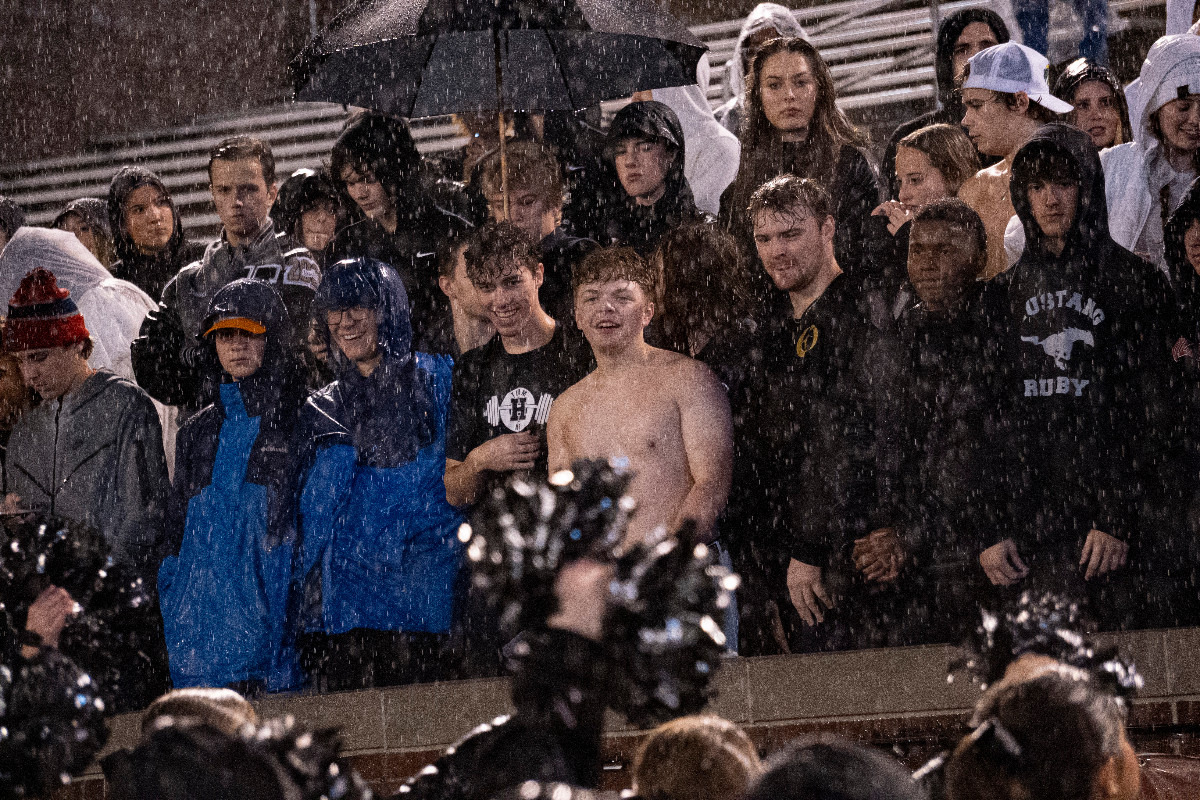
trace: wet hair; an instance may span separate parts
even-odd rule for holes
[[[349,121],[332,148],[329,170],[332,179],[341,191],[345,192],[345,181],[343,175],[347,167],[360,175],[369,175],[382,184],[388,195],[399,203],[405,191],[415,180],[420,170],[421,158],[407,125],[403,120],[374,112],[365,112]],[[347,195],[344,201],[348,209],[357,209],[357,205]]]
[[[688,352],[689,319],[702,319],[716,323],[718,329],[738,318],[749,314],[753,304],[751,278],[745,274],[746,266],[736,239],[730,234],[711,224],[691,223],[670,230],[660,240],[655,256],[661,293],[659,318],[669,347],[680,352]]]
[[[760,213],[768,213],[786,216],[799,215],[806,211],[820,221],[833,216],[834,207],[828,192],[816,181],[791,175],[783,175],[770,180],[755,190],[750,199],[748,210],[751,220]]]
[[[819,737],[793,742],[773,756],[766,765],[767,770],[747,794],[747,800],[925,800],[924,790],[902,765],[879,751],[866,746],[832,737]]]
[[[192,687],[172,690],[153,701],[142,714],[141,721],[142,737],[148,736],[165,718],[182,719],[194,719],[233,736],[243,725],[257,723],[257,715],[252,705],[241,695],[231,689]]]
[[[1079,89],[1086,83],[1098,82],[1107,86],[1112,93],[1114,105],[1118,113],[1120,124],[1113,145],[1129,142],[1133,139],[1124,89],[1116,75],[1109,69],[1086,58],[1078,58],[1067,65],[1053,83],[1052,90],[1053,94],[1071,105],[1075,105],[1075,97]],[[1065,120],[1070,124],[1075,125],[1078,112],[1074,110],[1065,115]]]
[[[241,135],[224,139],[210,150],[207,171],[211,183],[213,162],[217,160],[233,161],[246,160],[257,160],[260,165],[265,184],[270,188],[275,182],[275,161],[270,144],[263,139]]]
[[[509,191],[532,191],[550,207],[562,207],[564,200],[564,191],[561,168],[554,154],[546,147],[535,141],[514,141],[506,145]],[[484,195],[499,195],[502,191],[501,158],[498,150],[489,154],[483,159],[479,178]]]
[[[924,154],[931,164],[941,175],[947,186],[953,194],[957,194],[963,183],[978,172],[980,168],[979,156],[969,138],[960,126],[942,123],[923,127],[902,138],[896,146],[916,150]]]
[[[959,198],[946,198],[923,205],[914,216],[911,224],[943,223],[959,227],[969,233],[975,244],[978,252],[986,261],[987,245],[985,226],[976,211]]]
[[[652,731],[636,754],[632,769],[637,795],[644,800],[735,800],[744,796],[749,785],[763,770],[753,742],[737,724],[719,717],[706,715],[683,717],[664,724]]]
[[[1040,123],[1045,124],[1058,121],[1061,116],[1030,98],[1028,98],[1029,102],[1026,112],[1026,116]],[[994,90],[987,90],[999,101],[1004,103],[1011,110],[1016,110],[1020,102],[1016,93],[1011,93]],[[970,74],[970,64],[968,60],[961,75],[957,81],[958,91],[961,97],[962,88]]]
[[[743,148],[755,149],[768,143],[776,134],[763,109],[760,74],[768,59],[780,53],[798,53],[806,58],[817,89],[817,96],[812,119],[809,124],[809,142],[818,149],[831,170],[841,145],[865,146],[867,142],[865,135],[855,127],[836,104],[837,94],[831,72],[815,46],[802,37],[781,37],[767,41],[755,54],[746,88],[745,107],[747,112],[741,136]]]
[[[316,169],[302,168],[295,170],[280,186],[271,214],[278,228],[299,239],[302,232],[301,225],[304,214],[324,204],[330,204],[339,220],[343,217],[342,200],[341,196],[325,168],[321,166]]]
[[[954,800],[1002,800],[1033,797],[1039,800],[1088,800],[1098,772],[1109,759],[1121,755],[1126,719],[1126,705],[1112,694],[1096,689],[1084,671],[1060,664],[1027,681],[1003,687],[983,700],[975,713],[980,724],[957,747],[946,765],[947,795]]]
[[[470,238],[465,254],[467,276],[474,283],[494,279],[510,271],[513,267],[526,269],[533,273],[540,262],[537,245],[527,233],[512,223],[506,222],[489,222],[477,230]]]
[[[625,280],[635,283],[641,287],[648,300],[654,301],[658,295],[658,282],[656,272],[649,262],[630,247],[603,247],[594,249],[574,268],[572,276],[572,289],[577,291],[586,284]]]

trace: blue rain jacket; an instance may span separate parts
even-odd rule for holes
[[[177,555],[165,559],[158,575],[172,679],[176,687],[221,685],[259,679],[272,691],[293,688],[302,680],[297,659],[285,632],[295,538],[289,518],[295,474],[292,441],[303,392],[303,372],[289,349],[289,325],[283,304],[276,291],[264,282],[242,279],[220,290],[212,302],[205,329],[218,319],[245,315],[268,328],[263,367],[237,384],[224,374],[218,401],[195,415],[181,429],[177,445],[176,489]]]
[[[324,312],[359,306],[373,307],[378,314],[381,364],[366,378],[332,346],[329,351],[338,379],[308,399],[300,419],[301,438],[307,449],[297,518],[301,544],[300,567],[305,583],[301,629],[306,632],[342,633],[355,628],[440,633],[450,630],[455,588],[464,549],[456,534],[463,519],[446,500],[444,482],[446,423],[449,409],[452,361],[447,357],[412,353],[408,300],[397,272],[381,262],[357,259],[341,262],[328,272],[317,295],[316,335],[329,337]]]

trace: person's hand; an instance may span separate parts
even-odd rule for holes
[[[43,590],[29,607],[25,626],[26,630],[39,636],[44,646],[57,648],[60,635],[69,616],[76,612],[76,604],[68,592],[60,587],[51,586]],[[36,649],[28,647],[22,650],[27,656]]]
[[[546,621],[550,627],[568,630],[595,641],[601,641],[608,605],[609,587],[615,572],[614,565],[586,558],[564,565],[555,579],[555,593],[560,608]]]
[[[861,572],[867,580],[882,583],[891,582],[897,578],[905,560],[905,549],[894,528],[883,528],[871,532],[868,536],[855,540],[852,555],[857,570]]]
[[[804,622],[811,627],[824,621],[824,611],[821,607],[832,609],[834,604],[822,582],[822,569],[792,558],[789,564],[787,574],[787,585],[791,601]]]
[[[325,339],[317,335],[315,327],[310,326],[306,339],[306,344],[309,351],[319,362],[323,363],[327,362],[329,348],[328,343]]]
[[[2,507],[0,505],[0,514],[16,514],[22,512],[22,502],[20,496],[15,493],[9,493],[4,496]]]
[[[1007,586],[1012,585],[1028,575],[1028,568],[1021,559],[1015,542],[1011,539],[1006,539],[982,551],[978,559],[992,585]]]
[[[888,220],[887,225],[890,234],[895,235],[902,226],[912,219],[913,209],[894,199],[880,204],[871,212],[871,216],[886,216]]]
[[[471,451],[468,457],[480,469],[503,472],[533,468],[536,459],[542,447],[542,440],[537,436],[528,432],[500,435],[488,441]]]
[[[1128,544],[1102,531],[1091,529],[1083,547],[1079,564],[1082,568],[1086,564],[1085,580],[1104,575],[1125,566],[1128,553]]]

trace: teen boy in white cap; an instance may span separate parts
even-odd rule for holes
[[[965,113],[962,122],[979,153],[1003,157],[1000,162],[979,172],[962,186],[959,195],[983,220],[987,234],[988,260],[981,279],[989,279],[1007,269],[1008,261],[1004,247],[1004,230],[1015,213],[1009,194],[1011,164],[1014,156],[1040,126],[1055,119],[1055,115],[1070,112],[1073,107],[1052,95],[1047,83],[1048,61],[1043,55],[1023,45],[1008,42],[981,51],[969,59],[960,91]]]

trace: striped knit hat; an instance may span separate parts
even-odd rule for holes
[[[59,288],[54,274],[40,267],[28,272],[10,301],[7,318],[4,324],[4,349],[11,352],[67,346],[90,338],[85,322],[68,290]]]

